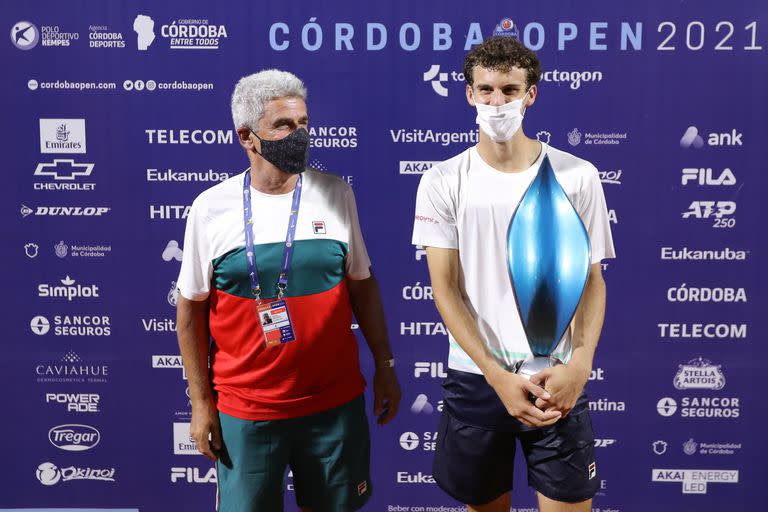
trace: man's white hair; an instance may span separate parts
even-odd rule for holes
[[[236,129],[245,128],[255,128],[258,122],[263,115],[265,106],[270,100],[283,97],[299,97],[306,100],[307,93],[306,88],[301,80],[292,73],[275,69],[268,69],[241,78],[236,85],[231,100],[231,108],[233,120]]]

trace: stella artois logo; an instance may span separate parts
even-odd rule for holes
[[[699,357],[690,361],[686,364],[679,365],[679,368],[673,382],[676,389],[680,390],[689,389],[698,389],[721,390],[725,385],[725,377],[721,369],[721,365],[714,365],[708,360]]]

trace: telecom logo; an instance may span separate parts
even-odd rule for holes
[[[706,135],[706,145],[714,147],[727,147],[744,146],[742,141],[743,133],[733,129],[729,132],[713,132]],[[692,147],[696,149],[700,149],[704,147],[705,143],[705,139],[700,134],[697,126],[689,126],[684,133],[680,140],[680,147],[684,149],[688,149]]]
[[[167,244],[162,254],[162,259],[167,262],[174,260],[181,262],[183,255],[183,250],[179,247],[179,243],[175,240],[170,240]]]
[[[12,27],[10,35],[13,45],[20,50],[30,50],[37,46],[40,39],[40,33],[37,27],[33,23],[25,21],[18,22]]]
[[[50,443],[54,446],[62,450],[76,452],[88,450],[93,448],[100,442],[100,432],[92,426],[76,424],[67,424],[51,428],[48,435]]]
[[[76,480],[90,480],[110,482],[115,482],[115,468],[103,469],[97,469],[88,467],[84,468],[72,466],[61,468],[50,462],[44,462],[37,467],[36,476],[40,483],[47,486],[51,486],[61,482],[66,482]]]
[[[678,406],[676,401],[672,398],[668,397],[664,397],[657,402],[657,411],[660,415],[665,417],[669,417],[673,415],[677,412]]]
[[[708,360],[699,357],[691,360],[686,364],[681,364],[675,377],[673,383],[675,388],[679,390],[692,389],[696,389],[719,390],[724,388],[725,384],[725,377],[721,369],[721,365],[714,365]]]
[[[61,154],[83,154],[87,152],[86,139],[85,119],[44,119],[39,119],[40,139],[40,152],[44,154],[50,153]]]
[[[711,469],[652,469],[652,482],[665,482],[682,483],[682,494],[707,494],[708,484],[711,483],[735,484],[739,482],[739,470]]]

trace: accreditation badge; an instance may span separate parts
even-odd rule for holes
[[[261,303],[257,308],[259,320],[263,331],[266,347],[269,348],[293,341],[296,339],[287,304],[285,300],[275,300],[275,301]]]

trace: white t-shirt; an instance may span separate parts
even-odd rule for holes
[[[245,246],[243,218],[243,173],[239,173],[201,193],[193,202],[187,221],[182,263],[177,285],[181,295],[190,300],[204,300],[209,296],[214,260]],[[298,246],[303,241],[321,239],[340,242],[348,248],[344,263],[347,277],[357,281],[370,277],[369,268],[371,264],[360,229],[354,193],[348,184],[334,175],[308,170],[303,173],[303,185],[295,238]],[[293,192],[277,195],[265,194],[251,187],[251,197],[254,243],[257,249],[265,244],[284,243],[292,201]],[[275,283],[261,282],[262,289],[272,291]],[[259,269],[260,274],[269,269]],[[265,298],[271,294],[265,291]]]
[[[542,143],[542,151],[536,162],[528,169],[515,173],[500,172],[484,162],[474,146],[456,156],[433,167],[423,175],[418,190],[412,243],[426,247],[458,249],[461,270],[460,285],[466,296],[466,304],[489,351],[502,366],[509,368],[531,354],[516,304],[506,261],[506,240],[509,223],[516,208],[536,174],[544,156],[548,155],[556,176],[581,218],[591,242],[591,264],[615,256],[606,204],[597,169],[586,161]],[[482,373],[449,332],[449,368],[477,374]],[[572,351],[570,329],[566,331],[553,354],[565,362],[569,361]]]

